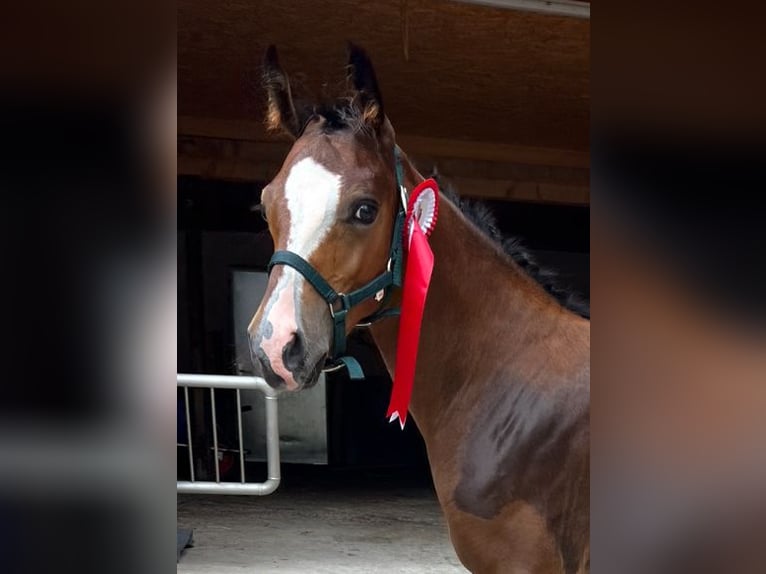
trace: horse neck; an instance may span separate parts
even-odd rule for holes
[[[491,377],[491,371],[500,369],[512,372],[514,365],[514,347],[524,345],[532,337],[543,337],[552,330],[551,322],[561,319],[562,308],[502,252],[500,248],[468,221],[455,205],[441,197],[438,220],[429,241],[434,255],[434,267],[421,329],[416,375],[410,406],[410,410],[424,436],[439,427],[442,417],[450,415],[452,404],[465,398],[468,386],[473,386],[473,391]],[[372,333],[392,378],[395,364],[398,321],[384,321],[373,326]],[[406,165],[406,188],[411,189],[423,179],[411,165]]]

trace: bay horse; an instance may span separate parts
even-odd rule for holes
[[[590,321],[562,304],[448,198],[440,203],[438,221],[429,240],[434,256],[434,270],[424,312],[410,411],[423,437],[436,491],[456,554],[467,569],[476,573],[589,573],[589,469]],[[424,179],[397,144],[394,130],[387,116],[371,61],[364,50],[349,43],[350,97],[328,104],[304,103],[295,98],[272,45],[264,57],[264,83],[268,98],[267,126],[289,134],[294,142],[277,176],[262,191],[262,209],[276,248],[265,295],[248,328],[255,372],[273,387],[294,392],[312,386],[355,326],[366,322],[389,372],[394,375],[398,319],[392,311],[401,301],[401,290],[392,277],[391,262],[404,257],[397,250],[402,203],[400,186],[410,191]]]

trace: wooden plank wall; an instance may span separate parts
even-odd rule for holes
[[[403,135],[398,136],[399,143],[425,176],[434,169],[451,181],[462,196],[468,197],[564,204],[588,204],[590,199],[589,153],[585,152],[502,144]],[[178,173],[210,179],[260,182],[269,181],[277,172],[291,144],[264,133],[264,129],[257,123],[178,117]]]

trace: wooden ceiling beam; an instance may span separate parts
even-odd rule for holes
[[[548,203],[570,205],[586,205],[590,203],[590,190],[588,186],[559,184],[533,181],[505,180],[495,180],[475,178],[451,177],[449,180],[459,192],[462,197],[481,199],[492,199],[508,201],[520,201],[534,203]]]
[[[588,169],[590,162],[590,154],[586,151],[531,147],[497,142],[485,142],[443,139],[404,134],[397,134],[397,142],[407,154],[451,158],[473,159],[487,161],[533,165]],[[247,141],[280,143],[280,139],[275,136],[268,134],[260,122],[248,122],[242,121],[178,116],[178,134],[184,135]],[[287,146],[287,140],[282,140]]]
[[[521,151],[517,148],[509,151],[507,146],[477,142],[447,142],[437,139],[401,136],[399,140],[418,169],[425,174],[431,173],[434,167],[465,197],[563,204],[588,204],[590,200],[590,169],[579,161],[570,161],[574,156],[563,153],[559,150],[543,150],[544,155],[534,154],[528,149]],[[260,183],[267,182],[276,175],[291,145],[289,141],[268,136],[260,126],[239,122],[183,120],[179,117],[178,156],[178,174],[212,179]]]

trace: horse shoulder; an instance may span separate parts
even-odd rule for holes
[[[589,476],[589,368],[585,364],[564,378],[544,369],[525,380],[513,375],[506,375],[485,385],[487,391],[474,411],[473,418],[463,442],[462,454],[457,471],[459,475],[452,498],[455,509],[480,521],[503,524],[491,530],[509,538],[508,530],[529,532],[535,540],[542,535],[529,526],[531,513],[536,513],[544,523],[547,532],[555,540],[558,556],[565,572],[576,572],[583,559],[588,536]],[[553,380],[543,380],[547,376]]]

